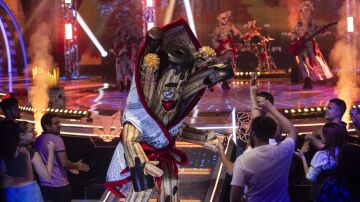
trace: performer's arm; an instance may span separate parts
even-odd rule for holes
[[[159,177],[163,174],[162,170],[155,166],[158,162],[149,161],[139,142],[140,137],[141,135],[140,131],[136,129],[133,125],[129,124],[125,124],[124,127],[122,135],[122,139],[124,144],[125,156],[127,162],[129,167],[131,168],[135,167],[135,159],[137,158],[139,159],[141,164],[145,164],[144,173],[145,174],[149,174],[154,177]]]
[[[232,25],[231,29],[232,27],[233,36],[236,37],[241,37],[242,33],[233,25]]]
[[[178,137],[182,140],[184,141],[191,142],[197,144],[203,145],[204,147],[213,151],[218,151],[216,144],[220,141],[222,142],[223,141],[225,137],[212,131],[204,131],[196,129],[191,127],[186,124],[185,123],[181,132],[180,132]]]

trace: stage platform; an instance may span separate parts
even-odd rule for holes
[[[66,109],[96,111],[100,114],[110,115],[118,111],[123,111],[126,103],[127,96],[127,92],[120,92],[118,86],[114,83],[105,81],[100,77],[87,77],[87,79],[71,80],[66,80],[60,81],[60,87],[64,87],[66,98]],[[301,83],[293,84],[290,82],[290,78],[260,78],[258,81],[259,91],[267,91],[273,94],[275,99],[275,106],[282,109],[289,108],[317,107],[326,105],[328,100],[337,97],[337,93],[334,85],[330,83],[314,84],[313,90],[303,90]],[[226,113],[232,111],[234,107],[239,111],[249,111],[250,102],[249,97],[249,79],[236,79],[231,82],[231,89],[225,92],[217,85],[211,90],[207,89],[195,109],[198,114],[213,114]],[[12,91],[18,94],[22,105],[29,105],[27,97],[27,90],[31,85],[31,81],[26,82],[26,79],[22,77],[12,77]],[[0,93],[4,93],[9,92],[9,77],[2,77],[0,80]],[[356,95],[356,100],[360,100],[360,95]]]

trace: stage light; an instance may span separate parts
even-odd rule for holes
[[[66,23],[65,26],[65,39],[68,40],[72,40],[73,38],[72,28],[72,24],[68,23]]]
[[[296,110],[299,112],[302,112],[302,110],[300,109]]]
[[[62,113],[63,111],[63,109],[59,109],[61,110],[58,112]]]
[[[166,24],[170,23],[173,15],[175,5],[176,1],[174,0],[169,0],[168,6],[166,10],[164,20],[164,24]]]
[[[289,113],[289,111],[288,110],[284,110],[285,113]]]
[[[60,109],[55,109],[56,114],[59,110]]]
[[[11,53],[8,39],[8,36],[6,32],[5,27],[1,19],[0,20],[0,27],[4,40],[6,52],[7,60],[8,72],[11,73],[12,69]]]
[[[153,22],[147,22],[147,30],[149,30],[155,26]]]
[[[72,2],[72,0],[64,0],[64,3],[67,4],[71,4]]]
[[[347,17],[347,31],[350,32],[354,32],[354,20],[352,16],[348,16],[350,17]]]
[[[187,16],[188,21],[191,29],[195,36],[197,36],[196,32],[195,25],[194,21],[191,7],[190,2],[189,0],[184,0],[184,3]]]
[[[310,110],[314,112],[316,110],[314,108],[310,108],[312,109]]]
[[[321,111],[321,108],[319,107],[318,106],[317,111]]]
[[[146,6],[149,7],[153,7],[153,0],[146,0]]]
[[[291,113],[295,113],[295,110],[293,109],[291,109]]]
[[[77,11],[73,11],[76,12],[76,16],[77,21],[83,29],[87,35],[99,51],[100,52],[102,57],[106,57],[108,54],[96,38],[94,34],[92,33],[90,29],[85,22],[81,16]]]
[[[310,111],[306,108],[303,110],[306,112]]]

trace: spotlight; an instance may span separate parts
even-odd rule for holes
[[[146,6],[149,7],[153,7],[153,0],[146,0]]]
[[[306,108],[303,110],[306,112],[310,111]]]
[[[321,111],[321,108],[317,107],[317,111]]]
[[[77,11],[73,11],[78,13],[76,13],[77,18],[76,16],[77,21],[94,44],[101,54],[102,57],[106,57],[108,54],[96,38],[94,34],[92,33],[90,29],[85,22],[81,16]]]
[[[191,29],[195,36],[197,36],[196,32],[195,25],[194,21],[191,7],[190,2],[189,0],[184,0],[184,3],[187,16],[188,21]]]
[[[284,110],[285,113],[289,113],[289,111],[288,110]]]
[[[313,112],[316,110],[313,108],[309,109]]]
[[[291,109],[291,113],[295,113],[295,110],[293,109]]]
[[[68,40],[72,40],[73,38],[72,28],[72,24],[70,23],[66,23],[65,26],[65,39]]]
[[[302,112],[302,110],[300,109],[296,110],[299,112]]]
[[[352,32],[350,33],[354,32],[354,20],[352,16],[348,16],[350,17],[347,17],[347,32]]]

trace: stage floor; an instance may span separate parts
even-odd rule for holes
[[[118,87],[114,84],[109,83],[104,87],[105,82],[99,77],[92,77],[85,79],[60,81],[60,86],[65,88],[66,98],[66,108],[71,109],[97,111],[101,114],[105,114],[109,115],[119,111],[123,111],[126,103],[127,96],[127,92],[120,92]],[[292,84],[289,78],[263,78],[258,80],[259,91],[267,91],[273,94],[275,99],[275,106],[279,108],[289,108],[310,107],[325,106],[329,99],[337,97],[336,89],[333,85],[315,84],[313,90],[302,90],[302,83],[296,84]],[[234,80],[231,84],[231,88],[228,92],[223,92],[219,85],[215,86],[213,91],[207,90],[195,109],[200,113],[223,112],[230,112],[234,107],[240,111],[248,111],[250,106],[249,93],[249,85],[248,80]],[[31,84],[30,80],[26,85],[26,80],[22,77],[16,77],[12,79],[12,90],[20,95],[21,104],[28,105],[27,95],[27,90]],[[0,79],[0,92],[5,93],[9,91],[9,80],[7,76]],[[360,100],[360,95],[356,95],[356,101]]]

